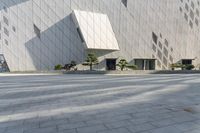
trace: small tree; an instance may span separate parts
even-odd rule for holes
[[[184,65],[183,65],[180,63],[173,63],[175,64],[171,64],[170,66],[172,69],[173,71],[175,68],[179,68],[183,69]]]
[[[54,69],[55,70],[61,70],[62,68],[62,66],[63,65],[59,64],[55,66]]]
[[[70,64],[72,68],[73,67],[74,67],[78,64],[76,62],[72,60]]]
[[[186,65],[179,63],[174,63],[176,64],[171,64],[172,71],[173,70],[176,68],[181,68],[183,70],[191,70],[195,68],[195,66],[191,64],[186,64]]]
[[[94,70],[93,69],[93,66],[99,64],[98,58],[97,57],[95,53],[89,53],[87,56],[86,60],[85,61],[82,65],[89,66],[90,67],[90,71]]]
[[[125,69],[128,64],[128,63],[125,59],[121,59],[117,65],[120,69],[122,71]]]
[[[187,65],[186,64],[184,68],[187,70],[192,70],[196,67],[194,65],[190,64]]]
[[[120,69],[122,71],[126,68],[134,70],[138,69],[137,68],[137,66],[132,64],[128,64],[128,63],[125,59],[121,59],[117,65]]]
[[[128,64],[126,67],[133,70],[137,70],[139,68],[137,66],[132,64]]]
[[[67,70],[72,70],[70,69],[76,70],[77,69],[76,66],[77,65],[75,61],[71,61],[69,64],[65,64],[64,69]]]

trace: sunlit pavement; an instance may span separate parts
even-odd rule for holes
[[[191,75],[151,75],[123,76],[89,75],[36,75],[32,76],[28,75],[24,76],[0,76],[0,133],[200,133],[200,75]]]

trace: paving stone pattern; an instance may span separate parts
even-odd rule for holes
[[[200,133],[200,75],[183,74],[181,75],[148,75],[126,76],[92,75],[57,75],[13,76],[4,76],[0,77],[0,133]]]

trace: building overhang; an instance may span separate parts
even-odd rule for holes
[[[186,59],[181,59],[181,61],[188,60],[195,60],[195,58],[192,59],[190,58]]]
[[[158,60],[155,58],[134,58],[134,60]]]
[[[81,39],[83,44],[85,44],[86,49],[93,50],[107,50],[116,51],[120,50],[117,40],[115,35],[108,17],[106,14],[92,12],[86,11],[74,10],[72,14],[72,18],[76,26],[79,35]]]

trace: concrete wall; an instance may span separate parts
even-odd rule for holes
[[[65,64],[73,60],[79,63],[84,61],[87,51],[82,44],[70,15],[74,9],[79,10],[103,13],[108,15],[111,24],[120,47],[120,51],[113,52],[101,50],[96,50],[100,60],[100,65],[96,67],[103,70],[105,66],[104,58],[126,58],[128,61],[133,62],[134,58],[158,58],[156,69],[168,69],[170,64],[186,58],[193,58],[197,57],[194,63],[196,66],[200,59],[199,32],[200,28],[198,22],[200,19],[197,9],[200,11],[198,0],[147,0],[128,0],[128,5],[126,8],[121,2],[121,0],[0,0],[0,19],[1,25],[0,32],[1,36],[0,43],[0,52],[4,54],[11,71],[20,71],[43,70],[53,69],[56,64]],[[152,31],[158,36],[158,43],[154,44],[152,37]],[[37,26],[41,33],[39,38],[36,34],[36,30],[33,25]],[[189,9],[185,8],[185,4],[187,4]],[[3,21],[8,21],[8,25],[7,23]]]

